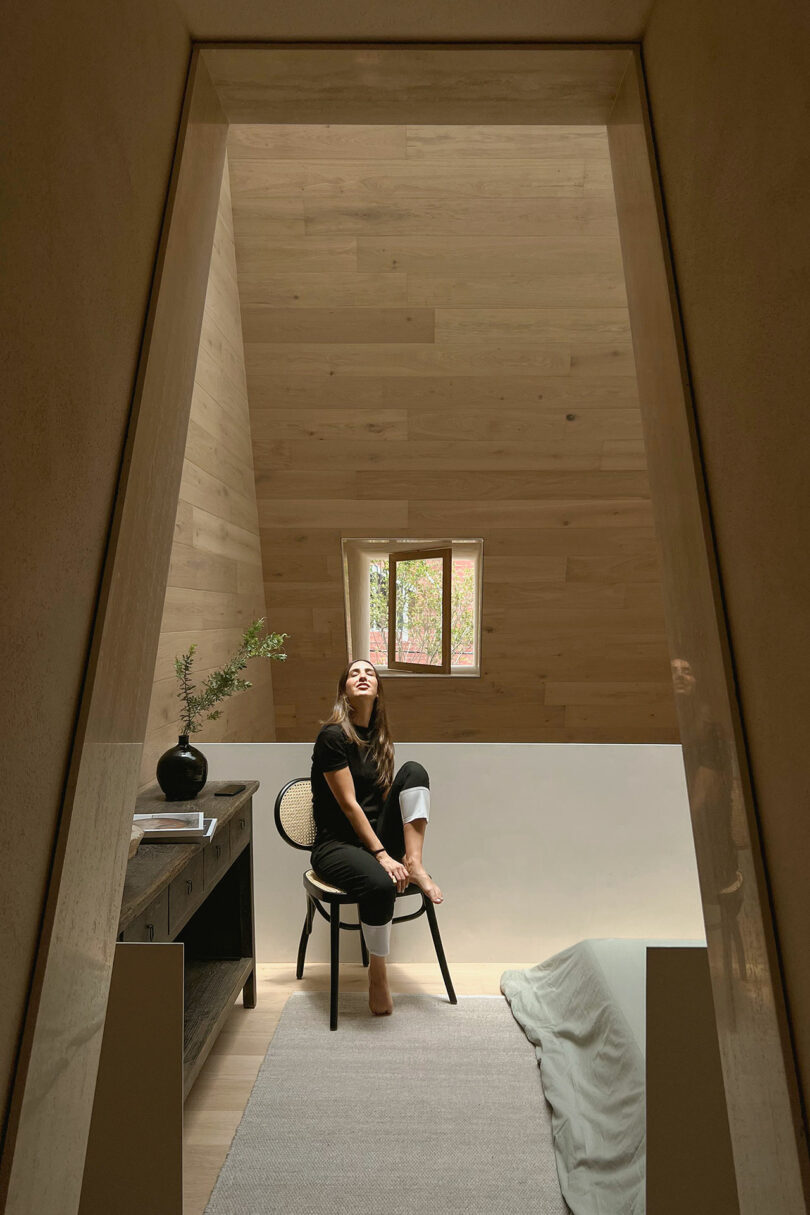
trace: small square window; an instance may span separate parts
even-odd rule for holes
[[[342,540],[344,583],[349,661],[366,656],[381,670],[390,674],[472,676],[480,674],[480,607],[483,540],[479,539],[373,539],[347,538]]]

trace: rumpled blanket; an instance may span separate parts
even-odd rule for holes
[[[586,940],[525,971],[505,971],[500,986],[517,1021],[536,1048],[545,1096],[552,1108],[552,1125],[558,1174],[563,1196],[574,1215],[645,1215],[645,1101],[644,1018],[647,944],[646,940]]]

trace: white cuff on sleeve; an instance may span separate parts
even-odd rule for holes
[[[390,941],[392,920],[382,925],[368,925],[361,922],[361,930],[369,953],[378,956],[384,957],[388,956],[390,949]]]
[[[399,804],[403,823],[408,823],[418,819],[429,820],[430,800],[430,790],[426,787],[414,787],[403,789],[399,795]]]

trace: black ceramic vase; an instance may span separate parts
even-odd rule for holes
[[[181,735],[176,746],[165,752],[158,760],[156,774],[158,783],[165,795],[167,801],[179,801],[195,799],[206,783],[208,769],[207,758],[198,750],[189,744],[189,735]]]

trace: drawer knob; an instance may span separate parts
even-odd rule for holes
[[[186,891],[189,896],[192,892],[193,888],[193,879],[186,879]]]
[[[150,923],[146,925],[146,932],[148,941],[150,942],[154,941],[155,932],[154,925]]]
[[[217,844],[214,846],[216,858],[219,859],[221,856],[222,850],[221,845]]]
[[[246,819],[244,818],[240,818],[239,821],[239,826],[240,830],[245,830],[246,826]]]

